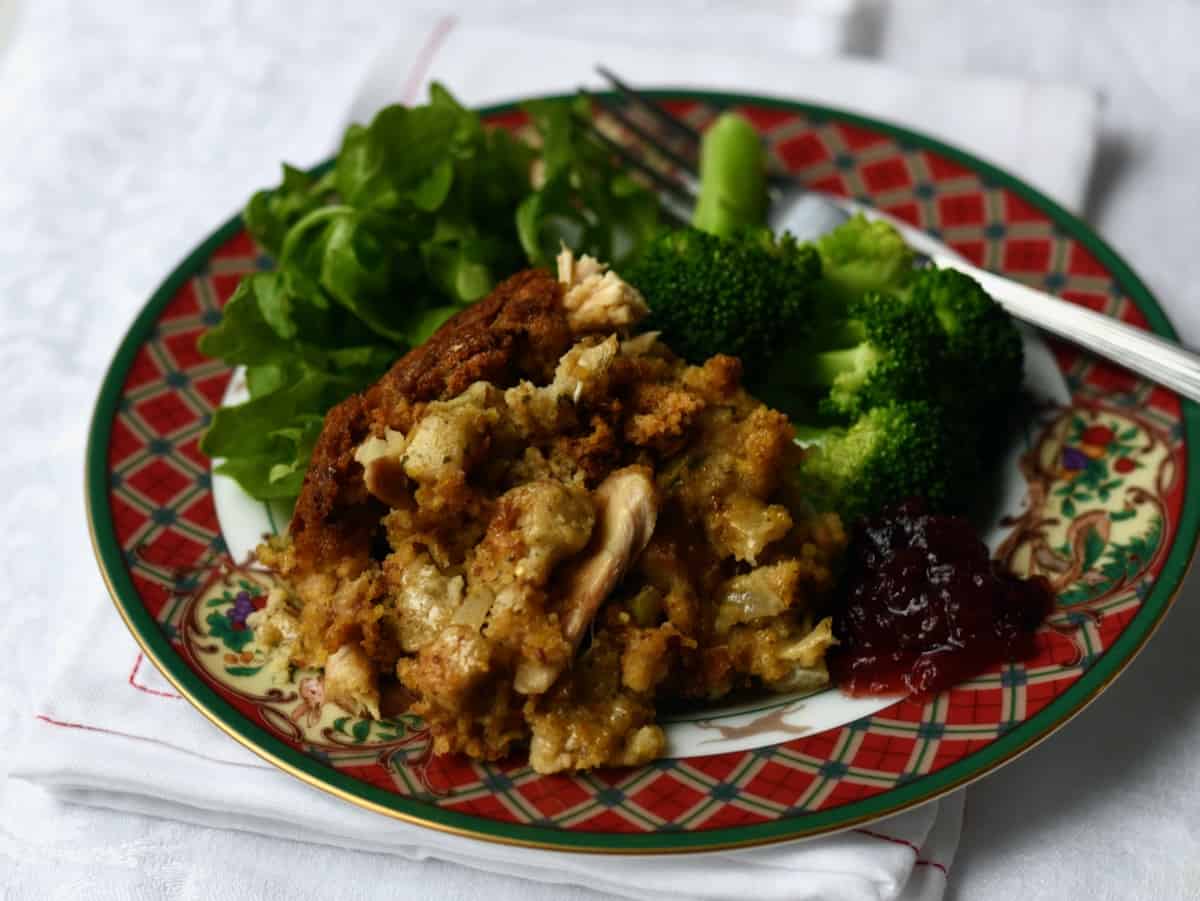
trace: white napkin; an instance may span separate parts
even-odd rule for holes
[[[1073,86],[1000,77],[963,76],[945,77],[910,73],[857,58],[813,59],[772,52],[768,47],[752,54],[699,53],[674,47],[651,48],[642,41],[603,44],[590,37],[552,38],[503,27],[465,27],[452,18],[444,19],[435,37],[439,45],[418,85],[414,83],[408,53],[412,41],[405,36],[393,51],[380,56],[351,111],[351,120],[360,121],[397,96],[397,84],[421,97],[429,80],[444,80],[466,103],[490,104],[530,95],[571,91],[581,85],[599,86],[592,67],[600,61],[635,85],[709,88],[827,104],[916,128],[1026,177],[1036,187],[1075,210],[1082,204],[1095,146],[1099,102],[1093,93]],[[513,46],[530,65],[510,64]],[[729,40],[715,46],[733,46]]]
[[[818,841],[734,853],[641,860],[538,853],[443,836],[354,809],[269,767],[209,725],[144,661],[105,598],[79,526],[62,537],[62,515],[78,515],[80,431],[104,358],[165,265],[255,186],[269,180],[276,156],[309,165],[331,150],[347,108],[361,119],[384,102],[419,97],[431,76],[445,82],[466,102],[479,103],[571,88],[591,79],[591,64],[601,59],[637,83],[691,85],[800,97],[861,110],[942,135],[1018,171],[1071,207],[1080,205],[1094,138],[1095,102],[1084,92],[1008,80],[916,77],[861,62],[800,60],[787,28],[765,33],[754,56],[657,48],[651,28],[618,45],[444,18],[431,27],[411,28],[376,61],[358,49],[377,30],[369,16],[347,14],[335,27],[289,5],[264,2],[234,16],[214,6],[205,21],[70,20],[64,41],[54,9],[30,11],[41,30],[17,37],[2,77],[21,72],[38,91],[0,93],[0,171],[0,221],[23,224],[17,252],[0,248],[0,296],[22,298],[1,308],[0,334],[15,335],[17,352],[0,362],[10,387],[30,369],[54,376],[53,397],[9,388],[2,411],[10,425],[9,454],[0,459],[11,609],[26,641],[9,638],[14,665],[0,683],[0,702],[30,726],[11,762],[11,774],[44,787],[60,799],[192,822],[423,859],[431,856],[494,872],[634,896],[735,897],[747,893],[778,898],[939,898],[961,829],[961,795],[861,830]],[[316,896],[321,885],[333,892],[343,858],[313,850],[309,871],[277,873]],[[0,852],[27,859],[29,838],[7,827]],[[489,893],[534,898],[519,882],[488,881]],[[733,37],[722,45],[751,47],[728,18],[707,25]],[[355,856],[354,872],[386,876],[387,864]],[[195,78],[196,86],[167,103],[178,70]],[[13,806],[25,788],[5,790],[5,824],[21,822]],[[206,29],[231,36],[229,48],[197,41]],[[63,64],[63,77],[37,78],[54,59]],[[816,3],[825,24],[836,4]],[[558,897],[584,897],[586,890],[563,888]],[[594,34],[585,19],[573,32]],[[317,62],[340,61],[313,75]],[[285,8],[289,29],[276,28]]]

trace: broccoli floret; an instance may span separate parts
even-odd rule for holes
[[[944,336],[947,379],[944,393],[946,402],[957,403],[969,398],[968,408],[985,414],[989,421],[1003,420],[1003,415],[1016,399],[1022,383],[1024,360],[1022,340],[1013,320],[976,281],[964,274],[950,269],[927,269],[921,271],[913,282],[909,291],[908,304],[930,309],[938,321]]]
[[[748,382],[766,372],[767,365],[783,343],[808,334],[815,288],[821,270],[815,249],[786,239],[777,242],[764,230],[741,230],[726,239],[690,228],[662,234],[623,275],[643,292],[651,311],[644,327],[662,332],[664,341],[687,360],[697,364],[720,352],[741,357]]]
[[[971,443],[964,441],[962,426],[939,406],[928,402],[919,401],[904,403],[889,403],[869,410],[847,427],[811,427],[798,430],[807,452],[796,474],[798,487],[820,508],[836,510],[849,520],[890,503],[913,496],[927,497],[933,509],[960,507],[966,502],[963,491],[971,471]]]
[[[850,518],[910,496],[925,495],[933,509],[964,508],[972,498],[976,472],[1004,445],[1003,434],[1022,383],[1023,359],[1021,339],[1011,318],[971,278],[950,270],[917,269],[897,291],[872,293],[841,304],[843,318],[824,322],[807,337],[807,348],[778,358],[772,373],[776,382],[767,396],[791,416],[802,438],[818,440],[800,471],[818,504],[835,509]]]
[[[914,255],[898,231],[886,222],[869,220],[860,214],[827,233],[816,242],[822,265],[824,294],[836,305],[854,302],[868,292],[896,291],[907,285],[913,275]]]
[[[939,322],[927,305],[898,302],[895,297],[872,293],[850,304],[847,318],[814,337],[810,352],[789,356],[776,367],[776,376],[808,390],[818,388],[827,391],[820,404],[821,412],[853,418],[876,405],[932,397],[940,376],[938,365],[944,354],[945,343]]]
[[[771,381],[811,393],[814,388],[828,392],[819,406],[823,413],[852,418],[873,406],[890,401],[929,399],[992,419],[1009,408],[1020,388],[1023,368],[1022,342],[1012,319],[974,280],[954,270],[916,269],[903,288],[889,293],[873,292],[841,304],[834,317],[821,319],[792,354],[780,355],[771,372]]]

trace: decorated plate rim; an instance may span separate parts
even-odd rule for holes
[[[858,826],[934,799],[986,775],[1038,744],[1083,710],[1128,666],[1160,625],[1185,580],[1200,534],[1200,500],[1185,492],[1174,539],[1156,582],[1118,638],[1083,675],[1037,713],[984,747],[943,768],[876,795],[836,807],[762,823],[689,832],[638,834],[583,832],[490,820],[396,795],[321,764],[250,721],[185,664],[143,604],[126,567],[113,523],[108,493],[108,449],[115,414],[127,372],[168,301],[211,253],[243,227],[240,212],[215,230],[184,259],[158,287],[125,334],[103,379],[89,431],[85,462],[85,493],[88,524],[95,555],[113,603],[141,648],[179,693],[231,738],[299,780],[369,810],[459,836],[540,849],[593,853],[640,854],[715,851],[819,836]],[[1020,179],[977,156],[903,126],[829,106],[767,96],[681,88],[661,88],[647,93],[660,98],[771,108],[858,125],[892,137],[902,144],[938,153],[1021,197],[1044,213],[1062,234],[1079,242],[1104,266],[1126,297],[1141,311],[1153,333],[1172,339],[1177,335],[1154,296],[1126,263],[1090,226]],[[1180,397],[1180,415],[1184,431],[1187,485],[1200,478],[1199,405]],[[527,101],[568,95],[544,95],[479,108],[483,117],[511,113]]]

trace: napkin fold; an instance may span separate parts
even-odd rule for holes
[[[363,811],[272,769],[239,766],[129,736],[75,728],[65,741],[57,724],[39,720],[36,762],[25,757],[17,775],[35,781],[63,800],[188,822],[400,856],[415,861],[432,858],[552,885],[581,886],[630,898],[685,899],[730,899],[743,897],[749,884],[760,901],[858,901],[862,899],[940,899],[961,830],[963,797],[961,793],[863,828],[824,839],[737,851],[689,855],[612,858],[608,856],[522,849],[447,835]]]
[[[560,897],[584,897],[588,888],[630,897],[735,898],[752,891],[759,898],[940,899],[961,829],[962,795],[952,796],[871,826],[818,840],[741,851],[649,859],[597,857],[509,848],[433,832],[362,811],[287,776],[228,739],[187,704],[143,658],[104,596],[104,588],[82,552],[69,568],[72,581],[62,597],[47,600],[46,613],[26,614],[28,627],[50,630],[27,734],[11,759],[11,775],[42,787],[62,800],[193,823],[390,854],[414,861],[432,858],[563,887]],[[262,50],[271,39],[251,29],[234,67],[234,77],[221,83],[226,120],[166,123],[193,132],[193,140],[215,140],[224,122],[242,122],[247,140],[265,140],[239,106],[238,89],[258,91],[258,107],[267,110],[277,89],[279,105],[270,112],[290,162],[308,166],[332,150],[346,117],[362,120],[386,103],[419,99],[432,78],[446,83],[465,103],[482,104],[595,83],[591,65],[601,60],[636,84],[690,86],[799,98],[845,107],[928,131],[1020,173],[1070,208],[1081,205],[1097,127],[1095,97],[1067,86],[1001,79],[912,75],[863,61],[807,58],[804,53],[841,47],[852,3],[798,3],[786,26],[771,30],[767,13],[755,5],[761,46],[752,54],[684,48],[682,40],[661,40],[662,20],[649,18],[631,39],[582,20],[565,32],[443,16],[376,45],[376,52],[339,68],[304,105],[293,96],[299,74]],[[136,158],[119,193],[96,197],[118,215],[147,217],[136,232],[145,247],[166,255],[182,249],[164,241],[155,249],[153,222],[169,222],[172,213],[138,192]],[[708,13],[707,33],[730,38],[715,45],[750,47],[750,31],[739,35],[736,15]],[[118,150],[137,151],[136,133],[116,136],[93,162],[98,172]],[[262,160],[231,149],[230,171],[258,173]],[[336,865],[303,874],[306,886],[331,885]],[[18,40],[12,62],[18,69],[34,59]],[[78,266],[98,265],[99,248],[83,248]],[[804,30],[804,21],[823,23],[824,46],[812,46],[817,29]],[[523,897],[517,881],[504,888],[509,897]],[[94,173],[71,172],[76,188]],[[68,247],[48,247],[46,264]],[[97,108],[95,118],[112,115],[112,108]]]

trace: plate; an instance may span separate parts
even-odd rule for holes
[[[1196,405],[1064,345],[1027,335],[1028,384],[1039,405],[1008,452],[987,534],[994,551],[1020,571],[1044,573],[1057,587],[1058,606],[1038,635],[1036,655],[1026,662],[1001,665],[930,699],[848,699],[833,690],[807,696],[775,697],[668,718],[669,757],[639,768],[540,777],[519,760],[490,764],[432,755],[427,732],[415,716],[375,722],[349,716],[324,700],[319,674],[302,672],[286,687],[273,683],[244,620],[263,603],[267,577],[247,560],[261,533],[283,527],[288,512],[259,505],[212,471],[197,445],[215,407],[241,390],[235,371],[198,353],[195,338],[213,324],[242,275],[272,266],[235,217],[212,234],[166,278],[125,336],[100,391],[86,456],[89,517],[96,553],[116,606],[146,654],[189,701],[236,740],[298,778],[368,809],[445,831],[495,841],[562,850],[631,853],[713,850],[828,834],[918,805],[990,772],[1058,729],[1102,691],[1144,645],[1174,600],[1200,532],[1200,498],[1186,496],[1200,456]],[[808,185],[897,219],[923,241],[940,241],[972,261],[1170,338],[1175,334],[1158,304],[1126,264],[1087,226],[1011,175],[961,151],[897,126],[828,108],[762,97],[662,90],[659,99],[699,128],[723,109],[737,108],[761,129],[776,160]],[[527,126],[516,104],[483,110],[489,123],[518,130]]]

